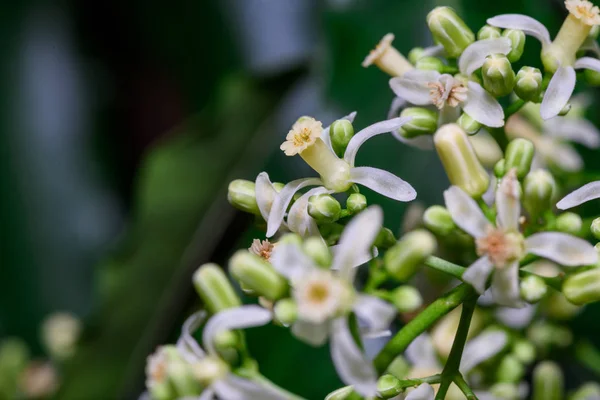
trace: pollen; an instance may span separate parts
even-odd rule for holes
[[[313,144],[319,139],[322,131],[322,123],[311,117],[302,117],[296,122],[286,136],[286,141],[279,148],[284,151],[287,156],[292,156],[302,152]]]
[[[443,75],[438,82],[429,82],[427,85],[430,89],[431,102],[439,109],[441,109],[445,106],[456,107],[467,99],[467,88],[460,83],[459,81],[448,75]]]
[[[275,245],[267,240],[262,241],[258,239],[254,239],[249,249],[250,252],[259,256],[269,262],[274,246]]]
[[[493,265],[499,268],[504,268],[509,264],[520,259],[523,255],[524,251],[524,242],[522,237],[519,233],[506,232],[500,229],[490,229],[486,236],[477,239],[476,242],[477,255],[482,256],[487,255]]]
[[[571,15],[582,21],[584,24],[592,26],[596,25],[600,25],[600,9],[589,1],[587,0],[566,0],[565,5]]]

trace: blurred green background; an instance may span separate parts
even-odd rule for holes
[[[299,158],[287,158],[277,149],[291,124],[301,115],[311,114],[327,123],[356,109],[358,128],[385,118],[392,95],[385,75],[375,68],[362,69],[361,60],[386,32],[396,33],[395,47],[406,53],[415,45],[431,45],[424,17],[436,5],[453,5],[476,32],[492,14],[515,12],[533,15],[555,32],[565,14],[561,0],[460,1],[356,0],[278,0],[72,1],[55,2],[26,0],[2,5],[0,16],[0,151],[0,222],[0,337],[22,336],[40,356],[39,326],[46,314],[66,309],[84,319],[86,325],[78,354],[61,371],[65,380],[57,397],[64,399],[135,399],[142,389],[145,358],[159,344],[176,339],[181,322],[199,305],[189,279],[197,265],[210,260],[223,264],[234,249],[247,246],[262,233],[253,229],[252,219],[235,211],[226,201],[226,185],[233,178],[253,179],[259,171],[268,170],[273,180],[284,181],[311,173]],[[309,399],[319,399],[339,385],[325,348],[313,349],[295,342],[285,330],[273,327],[251,330],[248,338],[266,376]],[[357,162],[388,169],[412,183],[424,205],[440,202],[442,189],[448,184],[434,153],[407,148],[391,137],[376,137],[362,149]],[[373,195],[386,209],[386,225],[398,231],[406,206]],[[598,335],[598,309],[591,308],[576,321],[575,329],[587,336]],[[537,63],[539,44],[528,38],[530,65]]]

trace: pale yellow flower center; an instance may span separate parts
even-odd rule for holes
[[[566,0],[565,5],[571,15],[582,21],[584,24],[592,26],[600,24],[600,9],[588,0]]]
[[[457,107],[459,104],[467,99],[467,93],[468,89],[465,87],[457,80],[450,78],[453,82],[445,85],[441,82],[430,82],[426,85],[430,88],[430,95],[432,103],[439,109],[441,109],[448,104],[451,107]]]
[[[322,131],[322,123],[311,117],[303,117],[296,122],[286,136],[286,141],[279,147],[284,151],[286,155],[291,156],[300,153],[315,143],[320,136]]]
[[[210,386],[214,382],[225,377],[229,372],[229,368],[226,363],[219,359],[214,357],[206,357],[192,365],[192,371],[195,379],[203,385],[206,386]]]
[[[254,239],[250,248],[248,249],[250,252],[259,256],[269,262],[271,255],[275,245],[267,240],[262,241],[258,239]]]
[[[329,271],[315,270],[310,273],[297,280],[294,284],[294,291],[293,295],[298,305],[298,311],[301,319],[314,323],[321,323],[351,308],[352,293],[351,288],[343,281],[334,275]]]
[[[521,234],[512,232],[506,232],[500,229],[493,228],[488,231],[486,235],[476,240],[476,249],[479,256],[487,255],[492,264],[498,268],[503,268],[509,264],[520,259],[523,255],[524,251],[524,241]]]

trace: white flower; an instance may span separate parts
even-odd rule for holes
[[[357,295],[353,287],[356,266],[368,258],[373,243],[382,226],[383,218],[381,209],[377,207],[370,207],[351,220],[346,227],[334,252],[331,270],[325,270],[313,263],[295,244],[281,244],[277,246],[270,260],[277,271],[289,279],[292,287],[292,295],[298,305],[298,319],[292,326],[292,333],[307,343],[317,346],[323,344],[329,336],[332,360],[340,377],[346,384],[353,385],[356,391],[365,396],[373,396],[376,391],[377,375],[373,366],[367,359],[355,342],[349,329],[347,318],[350,311],[354,311],[359,321],[365,324],[372,333],[387,329],[396,312],[393,306],[375,297],[364,295]]]
[[[275,198],[269,213],[267,224],[267,237],[273,236],[282,224],[285,212],[295,193],[308,186],[323,186],[328,193],[346,192],[354,183],[363,185],[383,195],[398,201],[412,201],[417,195],[411,185],[387,171],[371,167],[354,167],[355,159],[358,149],[371,137],[397,129],[410,121],[410,117],[405,118],[397,118],[376,123],[358,132],[350,141],[346,149],[343,159],[338,158],[328,143],[322,137],[318,138],[309,146],[303,149],[299,154],[312,168],[320,174],[320,178],[303,178],[292,181],[285,185]],[[295,209],[300,213],[298,220],[305,222],[298,224],[307,228],[310,222],[306,222],[305,206],[299,206]],[[309,195],[305,198],[307,205]],[[294,214],[290,209],[290,214]]]
[[[401,76],[406,72],[414,68],[406,58],[391,44],[394,39],[394,35],[388,32],[377,45],[367,56],[362,63],[362,66],[366,68],[373,64],[377,65],[381,70],[392,76]]]
[[[322,130],[322,123],[311,117],[303,117],[296,122],[286,136],[286,141],[279,147],[284,151],[286,155],[291,156],[299,153],[306,149],[313,144],[314,144],[317,139],[321,137]]]
[[[557,203],[556,207],[562,210],[571,208],[579,205],[591,200],[595,199],[600,198],[600,181],[595,181],[587,184],[572,192],[567,195]]]
[[[591,265],[597,262],[598,256],[594,247],[586,241],[567,234],[555,232],[540,232],[523,239],[519,231],[520,205],[520,188],[513,169],[502,180],[496,192],[497,221],[495,226],[488,221],[475,201],[458,187],[454,186],[444,192],[445,203],[456,224],[462,229],[475,238],[477,253],[480,257],[463,273],[463,280],[471,284],[481,295],[485,291],[488,278],[493,273],[491,289],[496,303],[513,307],[521,306],[519,291],[519,262],[526,254],[530,253],[547,258],[565,266]]]

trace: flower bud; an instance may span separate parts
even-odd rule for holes
[[[478,31],[477,36],[477,40],[496,39],[501,37],[501,31],[499,28],[488,25],[485,25]]]
[[[241,282],[247,287],[269,300],[274,301],[284,296],[288,290],[288,286],[286,280],[274,270],[270,263],[258,256],[250,253],[244,250],[240,250],[231,257],[229,264],[229,270],[233,277]]]
[[[517,178],[521,179],[526,176],[530,169],[533,158],[535,152],[535,148],[532,142],[526,139],[520,138],[512,139],[507,147],[505,154],[505,171],[509,171],[514,168],[516,169]]]
[[[456,227],[451,215],[445,207],[437,205],[435,205],[428,208],[425,212],[423,216],[423,220],[426,227],[434,233],[441,236],[445,236],[451,233]]]
[[[518,97],[526,101],[539,102],[540,96],[542,89],[542,74],[539,69],[527,66],[523,66],[518,72],[516,76],[516,80],[514,90]]]
[[[516,384],[510,383],[496,383],[490,387],[489,392],[493,397],[494,399],[511,400],[517,400],[521,398],[519,391],[519,389]]]
[[[566,298],[572,303],[578,305],[582,305],[598,301],[600,300],[600,268],[594,268],[586,271],[573,274],[568,277],[563,284],[562,291]]]
[[[535,361],[536,355],[536,350],[534,345],[528,341],[524,339],[519,339],[513,344],[512,353],[522,364],[528,365]]]
[[[331,143],[334,150],[338,156],[343,157],[343,155],[349,142],[354,135],[354,129],[352,123],[348,120],[344,119],[340,119],[333,122],[330,127],[330,133]]]
[[[559,116],[566,116],[570,112],[572,108],[572,104],[570,103],[569,103],[562,108],[558,115]]]
[[[416,62],[415,67],[420,70],[431,70],[439,72],[443,72],[445,68],[445,64],[438,58],[431,56],[423,56]]]
[[[396,243],[396,238],[392,231],[388,228],[383,227],[380,231],[374,242],[374,246],[379,248],[386,249],[392,246]]]
[[[302,245],[303,241],[301,236],[295,233],[286,233],[278,240],[277,244],[291,244],[295,245],[300,246]]]
[[[499,382],[514,383],[518,383],[523,377],[525,373],[525,367],[514,355],[508,354],[502,358],[496,372],[496,380]]]
[[[511,63],[517,62],[521,57],[523,55],[526,39],[525,33],[523,31],[514,29],[507,29],[503,31],[502,36],[510,39],[511,43],[511,50],[506,56]]]
[[[592,234],[595,238],[600,240],[600,218],[597,218],[593,220],[590,227],[590,230]]]
[[[384,256],[384,265],[388,273],[398,280],[404,282],[411,278],[425,259],[435,252],[437,245],[435,238],[432,234],[427,231],[421,229],[408,233],[401,238],[399,242],[389,249]]]
[[[378,397],[386,399],[391,398],[397,395],[403,391],[400,388],[400,380],[394,376],[390,374],[385,374],[378,379],[377,383],[377,387]]]
[[[409,62],[413,64],[413,65],[417,63],[417,62],[420,58],[424,57],[425,51],[425,49],[421,47],[416,47],[412,49],[411,49],[408,54],[408,58]]]
[[[297,305],[295,301],[291,299],[283,299],[278,301],[275,305],[274,310],[274,315],[277,321],[278,321],[285,326],[288,326],[294,323],[297,319],[298,314]]]
[[[577,235],[581,232],[583,223],[582,219],[579,215],[572,212],[564,212],[556,218],[556,230],[561,232],[568,233],[573,235]]]
[[[322,239],[318,237],[308,237],[304,242],[302,246],[303,252],[307,255],[318,265],[322,267],[328,267],[331,265],[332,257],[330,250]]]
[[[442,45],[450,58],[455,58],[461,55],[465,48],[475,41],[475,36],[471,30],[459,16],[455,12],[451,7],[435,7],[427,16],[427,23],[435,41]]]
[[[584,76],[586,83],[587,83],[591,86],[600,86],[600,72],[589,69],[585,69],[584,72]]]
[[[255,183],[247,180],[237,179],[231,182],[228,187],[228,195],[227,197],[230,204],[239,210],[261,216],[256,200],[255,189]]]
[[[526,301],[530,303],[535,303],[541,300],[546,294],[548,289],[546,284],[543,279],[537,276],[533,275],[529,275],[520,280],[520,293],[522,298]]]
[[[230,330],[222,330],[215,334],[213,339],[213,343],[216,349],[221,353],[229,351],[233,349],[239,348],[240,343],[240,339],[239,335],[235,332]]]
[[[241,302],[229,280],[221,268],[215,264],[210,263],[203,265],[197,269],[193,276],[193,283],[196,290],[203,302],[207,310],[212,314],[216,313],[222,310],[229,308],[239,307]]]
[[[495,54],[487,57],[482,67],[483,86],[491,94],[496,97],[506,96],[512,92],[515,84],[515,75],[510,62],[506,56],[499,54]]]
[[[423,304],[423,299],[419,291],[414,286],[403,285],[394,290],[391,294],[390,299],[399,312],[404,313],[408,313],[413,312],[419,309]]]
[[[587,382],[574,392],[569,398],[569,400],[596,400],[600,399],[600,384],[596,382]]]
[[[308,203],[308,214],[318,222],[329,223],[334,222],[338,220],[341,212],[341,205],[334,197],[328,194],[318,194],[310,197]]]
[[[367,207],[367,200],[365,196],[359,193],[354,193],[349,195],[346,201],[346,208],[351,214],[355,214],[363,210]]]
[[[494,166],[493,173],[494,171],[494,176],[499,179],[500,179],[505,176],[506,170],[506,164],[505,159],[500,159]]]
[[[401,135],[407,138],[413,138],[422,135],[435,133],[437,126],[438,115],[435,111],[424,108],[416,107],[410,107],[403,110],[400,115],[402,117],[412,117],[412,120],[402,126]]]
[[[537,170],[530,172],[525,178],[523,185],[523,202],[526,210],[535,218],[552,207],[552,201],[556,188],[556,184],[554,178],[548,171],[541,169],[537,169]]]
[[[484,167],[491,168],[504,156],[502,150],[496,141],[492,136],[485,134],[479,134],[477,135],[469,136],[469,140],[471,143],[479,160]]]
[[[466,133],[456,124],[448,124],[439,128],[434,137],[434,143],[438,154],[451,184],[458,186],[472,197],[479,197],[486,192],[489,184],[489,176],[479,161]],[[455,162],[460,159],[462,162]]]
[[[325,400],[344,400],[348,398],[352,394],[354,390],[353,386],[347,386],[342,388],[341,388],[334,391],[329,394],[325,397]]]
[[[564,396],[564,377],[558,365],[551,361],[543,361],[534,368],[533,375],[533,387],[532,400],[561,400]]]
[[[469,135],[473,135],[479,131],[482,125],[467,114],[466,113],[462,113],[460,117],[458,118],[457,122],[460,127]]]

